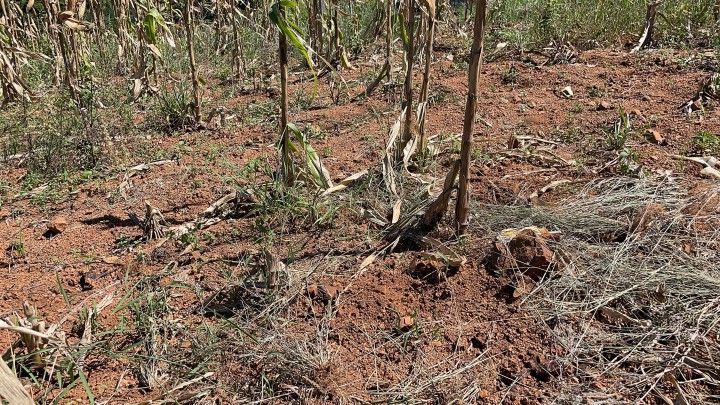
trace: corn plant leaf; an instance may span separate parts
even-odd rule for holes
[[[320,196],[326,196],[335,192],[343,190],[347,188],[351,184],[367,174],[369,170],[365,169],[346,178],[340,181],[340,183],[329,188],[324,191]]]
[[[402,199],[398,199],[394,204],[392,210],[392,212],[391,223],[394,224],[398,222],[400,218],[401,212],[402,203]]]
[[[150,11],[155,19],[158,25],[162,30],[164,34],[164,37],[168,44],[171,48],[175,48],[176,46],[172,30],[171,30],[169,25],[164,18],[160,12],[156,9],[151,9]]]
[[[148,43],[155,44],[157,43],[159,32],[158,28],[162,29],[166,37],[172,36],[171,32],[161,13],[155,8],[150,8],[145,16],[143,20],[143,25]],[[171,46],[174,46],[174,39]]]
[[[403,13],[399,13],[398,15],[400,26],[400,31],[401,39],[403,43],[403,47],[407,53],[410,45],[410,39],[407,30],[406,22]]]
[[[87,4],[84,0],[80,2],[78,9],[78,18],[82,20],[84,17],[86,9]]]
[[[284,136],[289,129],[284,127],[281,132],[281,136],[279,141],[278,148],[280,164],[281,165],[279,174],[284,182],[287,184],[292,184],[296,178],[295,167],[292,157],[293,152],[295,148],[291,141],[289,136]]]
[[[69,29],[73,31],[87,31],[90,27],[85,23],[79,20],[70,17],[63,20],[62,24]]]
[[[174,38],[171,32],[168,29],[165,34],[165,39],[169,46],[174,49],[175,47],[176,49],[176,44],[174,40]]]
[[[288,130],[290,130],[297,145],[294,144],[294,142],[290,142],[292,151],[301,156],[305,161],[308,174],[311,180],[319,187],[323,189],[327,189],[333,186],[329,173],[322,163],[320,157],[307,140],[305,136],[295,124],[289,123],[288,126]]]
[[[149,43],[145,45],[147,46],[147,47],[157,58],[162,59],[162,54],[160,50],[155,44]]]
[[[143,20],[143,26],[146,39],[148,43],[153,44],[157,41],[157,25],[152,13],[147,13]]]
[[[133,91],[132,89],[133,96],[133,100],[137,100],[140,96],[143,88],[142,84],[142,80],[138,78],[139,79],[134,79],[133,84]]]
[[[67,10],[69,11],[64,11],[60,12],[57,16],[58,20],[61,22],[69,18],[73,18],[75,15],[76,14],[72,11],[71,11]]]
[[[311,56],[311,49],[301,35],[301,30],[284,16],[282,11],[288,9],[293,10],[298,8],[298,4],[290,0],[281,0],[272,5],[269,15],[271,22],[277,26],[279,30],[283,33],[290,42],[301,54],[314,74],[314,65]]]

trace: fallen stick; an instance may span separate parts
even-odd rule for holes
[[[118,187],[118,190],[123,197],[123,198],[127,198],[126,191],[131,185],[130,181],[133,176],[140,172],[148,170],[153,167],[154,167],[174,162],[172,160],[162,160],[153,162],[140,164],[132,167],[127,170],[121,182]]]

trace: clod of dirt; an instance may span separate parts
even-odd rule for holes
[[[408,272],[411,277],[433,283],[437,283],[446,281],[448,277],[457,273],[466,262],[465,257],[459,255],[451,249],[437,241],[431,238],[425,237],[423,241],[434,241],[433,251],[419,252],[414,258],[411,264]]]
[[[524,288],[521,286],[515,286],[513,289],[512,293],[512,297],[514,300],[518,299],[523,296],[526,292]]]
[[[659,131],[652,129],[648,129],[646,132],[646,137],[651,141],[659,145],[666,145],[667,141],[664,137]]]
[[[121,264],[120,261],[120,257],[116,256],[107,256],[102,258],[102,262],[106,264],[115,265]]]
[[[339,289],[333,286],[317,285],[309,285],[306,290],[308,296],[314,300],[324,303],[328,303],[334,301],[339,295]]]
[[[521,298],[526,295],[529,291],[522,285],[514,283],[508,283],[500,288],[500,289],[495,296],[497,298],[503,300],[508,304],[512,304],[516,302]]]
[[[414,318],[410,316],[404,316],[400,318],[399,323],[399,329],[403,331],[409,331],[414,325]]]
[[[501,231],[495,241],[495,251],[490,261],[490,265],[499,270],[516,270],[524,273],[533,279],[537,280],[542,278],[549,272],[555,271],[559,264],[555,252],[548,246],[547,241],[559,239],[559,232],[551,232],[546,229],[532,226],[520,229],[511,228]]]
[[[417,258],[411,265],[409,274],[414,278],[425,280],[434,283],[436,283],[446,279],[446,275],[447,265],[440,260],[425,258]]]
[[[50,221],[47,225],[48,231],[53,235],[62,233],[66,230],[69,224],[68,220],[64,217],[60,216],[57,216]]]
[[[596,110],[601,111],[609,110],[612,109],[612,104],[609,102],[605,100],[604,100],[597,104]]]

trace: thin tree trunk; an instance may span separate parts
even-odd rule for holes
[[[634,53],[651,45],[653,41],[653,37],[656,17],[658,7],[664,0],[648,0],[646,12],[645,27],[642,35],[638,43],[635,48],[633,48],[631,52]]]
[[[325,3],[321,0],[314,0],[316,3],[316,11],[317,17],[316,22],[317,26],[316,30],[317,34],[317,48],[316,52],[318,56],[323,55],[325,47],[324,38],[325,38],[323,30],[324,30],[323,21],[325,9]]]
[[[484,36],[486,17],[487,0],[477,0],[471,52],[471,61],[468,71],[468,90],[465,109],[461,147],[461,164],[459,176],[458,195],[455,214],[456,225],[459,233],[464,235],[468,226],[469,184],[471,151],[472,147],[475,117],[477,106],[478,81],[484,48]]]
[[[283,32],[279,30],[279,53],[280,85],[280,130],[282,134],[282,140],[283,144],[286,144],[288,135],[287,131],[288,117],[287,119],[288,107],[287,89],[288,61],[288,52],[287,39]]]
[[[193,89],[193,114],[196,124],[201,123],[201,101],[198,76],[196,65],[193,39],[194,33],[192,16],[193,0],[186,0],[185,17],[186,31],[186,35],[191,73],[191,78]]]
[[[215,50],[217,55],[221,55],[222,41],[222,37],[221,39],[222,31],[222,9],[221,0],[215,0],[215,13],[214,20]]]
[[[401,146],[398,150],[398,157],[402,156],[403,150],[407,144],[412,138],[412,100],[413,63],[414,57],[414,4],[413,0],[406,0],[406,27],[408,39],[406,54],[406,74],[404,86],[404,97],[403,108],[405,112],[405,118],[403,128],[403,134],[401,140]]]
[[[342,51],[340,39],[340,33],[338,13],[339,5],[337,1],[331,3],[333,8],[332,9],[333,35],[333,54],[332,59],[329,58],[330,61],[335,62],[339,65],[341,65],[342,55],[341,56]]]
[[[58,32],[61,53],[65,68],[65,76],[64,78],[69,92],[72,99],[77,102],[78,100],[76,89],[76,82],[77,78],[75,74],[74,66],[71,54],[71,44],[69,43],[65,28],[61,26]],[[70,3],[68,3],[69,7]]]
[[[288,125],[288,102],[287,87],[288,65],[288,48],[287,39],[282,30],[278,30],[278,54],[280,74],[280,131],[281,135],[280,146],[280,171],[283,181],[286,186],[291,186],[295,180],[295,176],[293,164],[290,155],[290,137]],[[284,11],[281,5],[279,8],[280,18],[284,18]]]
[[[118,53],[116,71],[121,74],[124,74],[127,70],[128,63],[127,60],[128,56],[131,51],[132,47],[128,38],[129,36],[128,31],[128,19],[129,5],[127,0],[115,0],[116,14],[116,34],[118,38]]]
[[[386,32],[385,47],[387,72],[386,73],[388,82],[391,80],[392,64],[392,43],[393,35],[392,12],[392,0],[385,0],[386,2],[385,6],[386,22]]]
[[[315,52],[318,52],[320,47],[319,42],[320,42],[321,30],[318,12],[318,4],[317,0],[309,0],[307,3],[309,21],[308,22],[308,26],[310,42],[310,45],[314,52],[312,53],[313,62],[317,62],[317,58],[318,54]]]
[[[435,22],[435,0],[427,0],[426,3],[428,15],[427,26],[427,36],[424,50],[425,62],[423,77],[419,98],[419,105],[422,104],[422,111],[418,111],[419,117],[419,142],[420,154],[425,152],[427,140],[425,130],[426,116],[428,105],[427,106],[433,49]]]
[[[60,49],[60,40],[56,30],[53,29],[53,25],[56,24],[56,17],[58,10],[53,2],[52,6],[49,0],[43,0],[44,7],[45,5],[47,29],[53,49],[55,62],[54,65],[54,70],[53,85],[59,85],[62,80],[61,77],[60,66],[62,62],[62,52]]]
[[[235,11],[237,6],[237,0],[231,0],[230,10],[231,14],[232,33],[233,43],[234,44],[232,53],[233,69],[236,79],[239,79],[242,74],[244,74],[244,54],[243,43],[240,37],[238,24]]]

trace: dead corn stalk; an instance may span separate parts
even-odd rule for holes
[[[186,4],[184,18],[189,60],[191,73],[191,78],[193,89],[193,112],[194,122],[197,124],[201,123],[201,99],[197,69],[195,58],[195,52],[193,39],[194,35],[193,16],[193,0],[186,0]]]
[[[425,47],[424,51],[425,63],[421,88],[418,100],[417,117],[419,134],[419,139],[418,146],[421,154],[425,153],[427,146],[427,139],[425,127],[426,119],[426,115],[428,104],[428,95],[430,79],[431,67],[435,29],[435,24],[436,4],[435,0],[423,0],[427,15],[427,27]]]
[[[468,183],[470,179],[470,163],[475,125],[475,113],[477,109],[477,103],[478,81],[480,77],[480,69],[483,54],[485,33],[485,16],[487,8],[487,0],[477,0],[477,7],[475,7],[475,25],[473,29],[473,41],[470,53],[470,66],[468,70],[468,91],[465,103],[465,117],[463,125],[462,141],[460,147],[460,180],[458,186],[458,196],[455,208],[455,222],[459,233],[464,234],[468,226],[468,205],[470,201],[470,192]]]

